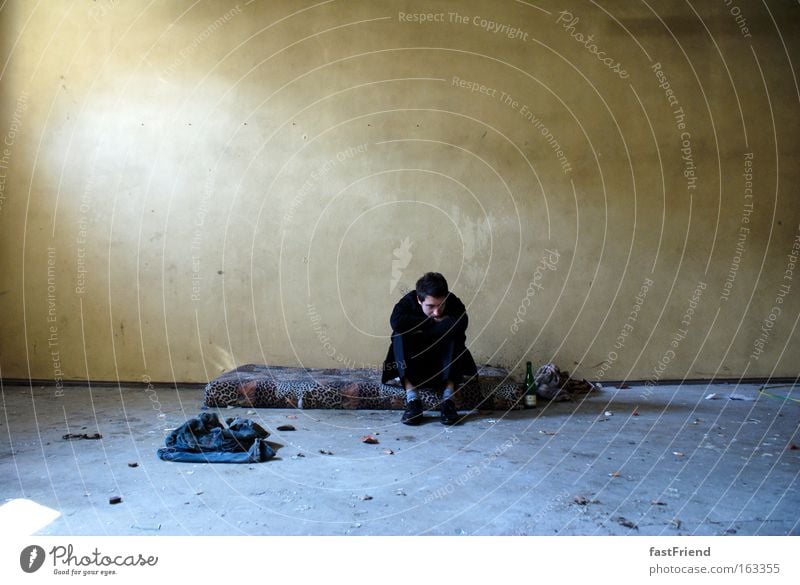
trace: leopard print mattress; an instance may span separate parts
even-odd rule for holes
[[[316,369],[248,364],[226,373],[211,381],[205,386],[205,405],[211,407],[236,406],[266,408],[336,409],[403,409],[405,404],[405,392],[399,384],[381,384],[379,370],[361,369]],[[453,395],[458,409],[512,409],[521,408],[522,385],[510,379],[506,370],[499,368],[481,367],[477,377],[466,381]],[[426,409],[435,409],[439,401],[439,395],[432,390],[420,389],[419,394]]]

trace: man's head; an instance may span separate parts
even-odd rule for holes
[[[419,279],[416,284],[416,292],[417,298],[426,316],[438,319],[444,314],[445,304],[446,299],[449,294],[448,285],[446,280],[442,274],[434,272],[428,272]]]

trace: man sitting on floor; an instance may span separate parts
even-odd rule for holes
[[[391,344],[384,364],[382,380],[384,384],[394,378],[399,377],[406,391],[406,408],[401,420],[404,424],[413,425],[419,424],[423,417],[422,402],[417,393],[417,388],[429,388],[443,393],[440,405],[441,422],[447,426],[458,422],[458,415],[452,396],[464,376],[477,375],[477,368],[472,356],[465,344],[468,319],[465,306],[457,296],[449,292],[447,281],[440,273],[428,272],[417,281],[415,290],[403,296],[394,308],[389,321],[392,329]]]

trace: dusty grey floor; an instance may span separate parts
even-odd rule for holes
[[[223,409],[223,416],[244,415],[272,431],[271,441],[279,445],[278,458],[258,465],[167,464],[154,455],[169,430],[202,411],[202,390],[65,388],[61,396],[51,387],[3,386],[0,420],[0,504],[21,497],[56,510],[60,516],[36,533],[43,535],[628,535],[800,535],[800,439],[798,432],[800,388],[775,388],[759,394],[758,386],[711,385],[608,388],[579,403],[550,404],[533,411],[472,411],[458,427],[443,427],[432,413],[428,423],[413,428],[399,424],[399,411],[315,411]],[[100,440],[63,440],[66,433],[101,433]],[[374,434],[379,444],[362,443],[361,436]],[[283,424],[294,424],[296,431],[275,432]],[[123,498],[118,505],[108,503],[114,495]]]

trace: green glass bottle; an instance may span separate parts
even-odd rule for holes
[[[525,391],[524,398],[524,408],[536,408],[537,404],[536,385],[532,369],[532,364],[529,360],[526,364]]]

